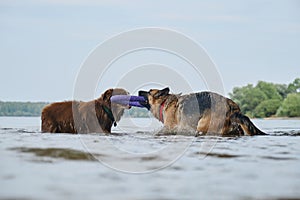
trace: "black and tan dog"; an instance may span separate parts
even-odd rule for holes
[[[260,130],[252,123],[248,117],[242,114],[238,105],[230,99],[224,97],[218,94],[210,92],[202,92],[185,95],[181,95],[169,94],[169,87],[161,90],[156,89],[152,89],[147,92],[145,91],[139,91],[139,96],[142,96],[148,99],[148,105],[146,105],[153,115],[164,124],[164,131],[173,133],[182,130],[191,130],[200,134],[208,134],[229,135],[265,135],[265,133]]]
[[[59,133],[110,133],[113,123],[116,127],[116,122],[118,122],[123,114],[125,109],[129,107],[111,103],[110,98],[114,95],[128,95],[129,93],[123,89],[117,88],[115,89],[108,89],[102,94],[100,98],[88,102],[74,101],[70,101],[53,103],[47,106],[42,110],[42,114],[41,118],[42,122],[42,132]]]

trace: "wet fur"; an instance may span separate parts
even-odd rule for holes
[[[111,95],[126,95],[129,93],[123,89],[116,88],[118,89],[110,89],[106,91],[102,94],[100,98],[88,102],[74,101],[70,101],[53,103],[45,107],[42,111],[41,119],[42,121],[42,132],[59,133],[110,133],[113,122],[105,111],[103,107],[104,105],[111,110],[115,119],[115,121],[119,121],[124,112],[125,107],[115,104],[111,104],[110,99]]]
[[[230,99],[224,97],[218,94],[211,92],[203,92],[181,95],[169,94],[169,87],[162,90],[152,89],[147,92],[143,91],[139,91],[139,95],[147,98],[150,106],[150,110],[155,117],[160,120],[160,112],[161,106],[164,102],[163,111],[163,118],[164,127],[163,132],[172,132],[172,133],[184,130],[190,130],[202,134],[214,134],[226,136],[239,135],[266,135],[261,131],[252,123],[248,117],[242,114],[238,105]]]

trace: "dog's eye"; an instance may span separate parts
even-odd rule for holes
[[[154,90],[150,89],[149,92],[152,92]]]

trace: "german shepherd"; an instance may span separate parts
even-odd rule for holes
[[[205,92],[193,93],[185,95],[177,94],[169,94],[169,88],[165,88],[161,90],[155,89],[151,89],[148,91],[139,91],[139,96],[142,96],[149,101],[145,107],[151,111],[155,118],[156,118],[164,124],[164,128],[162,132],[171,133],[175,133],[182,130],[189,130],[197,134],[210,134],[226,136],[255,135],[267,135],[260,130],[252,123],[248,117],[242,114],[238,105],[230,99],[227,98],[212,92]]]
[[[116,122],[118,122],[126,109],[131,107],[111,103],[110,98],[114,95],[128,95],[129,93],[123,89],[117,88],[115,89],[108,89],[102,94],[100,98],[87,102],[73,101],[59,102],[48,105],[42,110],[41,121],[42,119],[42,132],[59,133],[110,133],[112,125],[117,126]]]

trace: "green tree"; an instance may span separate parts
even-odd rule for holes
[[[148,117],[149,115],[149,111],[147,109],[143,109],[134,107],[132,107],[128,112],[127,114],[131,117],[142,118]]]
[[[280,100],[284,99],[282,97],[279,93],[276,87],[273,83],[266,83],[268,82],[259,81],[257,85],[256,84],[256,88],[257,88],[263,92],[267,97],[267,99],[276,99]]]
[[[0,100],[0,116],[40,116],[42,108],[48,103],[39,102],[35,103],[29,102],[1,102]]]
[[[270,117],[275,115],[278,109],[281,105],[282,101],[278,99],[270,99],[262,102],[255,108],[254,113],[254,117],[262,118],[266,117]]]
[[[234,88],[232,94],[229,94],[233,101],[235,101],[240,107],[242,112],[250,116],[251,118],[254,114],[254,109],[262,102],[268,99],[267,95],[262,91],[258,88],[253,86],[252,84],[247,84],[249,85],[240,88],[238,87]]]
[[[290,93],[292,94],[288,94],[287,98],[283,101],[282,106],[278,109],[277,114],[277,116],[297,117],[300,117],[300,93]]]
[[[274,84],[275,87],[278,93],[281,95],[282,99],[285,99],[287,96],[289,92],[288,91],[288,86],[285,84]]]
[[[295,93],[299,92],[300,88],[300,78],[296,78],[293,82],[294,83],[289,84],[287,89],[288,91],[288,93]]]

